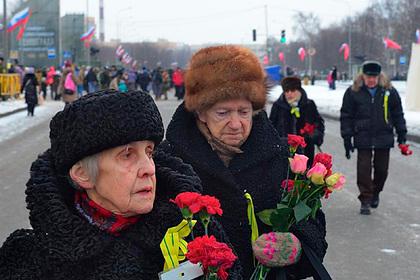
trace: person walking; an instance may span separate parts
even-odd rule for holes
[[[331,87],[332,90],[336,90],[337,73],[337,67],[335,66],[333,66],[331,73],[331,78],[332,82]]]
[[[297,77],[285,77],[281,82],[283,93],[273,105],[270,114],[270,120],[278,132],[281,137],[287,137],[288,134],[293,134],[300,135],[305,138],[306,146],[304,149],[304,153],[308,158],[308,165],[311,166],[314,158],[315,146],[321,146],[323,142],[325,129],[324,125],[324,121],[317,109],[315,102],[307,97],[306,91],[302,88],[301,80]]]
[[[86,76],[86,78],[88,86],[88,93],[92,93],[98,90],[98,86],[97,71],[95,67],[90,67]]]
[[[380,63],[376,61],[365,61],[362,66],[362,74],[356,77],[352,86],[347,89],[343,97],[340,119],[341,127],[341,135],[344,141],[345,154],[347,159],[351,159],[351,153],[357,148],[357,183],[360,193],[358,197],[361,203],[360,214],[365,215],[371,214],[371,208],[377,208],[379,204],[379,196],[387,179],[390,155],[390,150],[394,145],[394,128],[398,136],[397,141],[403,155],[409,155],[411,151],[406,143],[406,124],[399,94],[382,71]]]
[[[35,75],[33,67],[29,67],[26,69],[26,73],[24,76],[21,88],[21,93],[25,92],[25,101],[27,105],[27,115],[33,117],[34,115],[34,111],[35,107],[38,103],[38,98],[39,84]]]
[[[177,100],[182,100],[184,97],[184,75],[183,71],[180,67],[176,67],[178,68],[174,71],[172,79],[174,84],[175,90],[175,95],[177,98]]]
[[[249,49],[239,46],[227,45],[205,48],[200,50],[192,56],[189,66],[184,77],[185,89],[184,102],[180,104],[173,116],[166,133],[166,140],[162,144],[162,148],[168,153],[181,158],[192,166],[199,176],[202,182],[204,194],[214,195],[219,198],[224,212],[220,220],[238,256],[244,270],[242,279],[249,279],[254,269],[254,258],[251,243],[252,234],[257,232],[250,225],[248,218],[248,206],[252,197],[256,213],[269,208],[275,208],[282,194],[281,182],[285,179],[288,166],[288,146],[286,140],[282,140],[271,124],[264,109],[267,96],[266,74],[257,57]],[[301,223],[291,231],[300,241],[304,242],[315,251],[318,258],[322,261],[327,249],[324,213],[320,210],[316,218]],[[289,279],[302,279],[317,274],[303,251],[303,257],[296,263],[292,261],[286,269]],[[257,220],[259,233],[270,232],[271,228]],[[286,242],[281,245],[296,248],[297,242]],[[273,269],[268,279],[273,279],[277,269]]]

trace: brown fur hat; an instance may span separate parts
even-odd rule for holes
[[[198,111],[209,108],[217,102],[222,101],[239,98],[245,98],[251,102],[255,111],[263,108],[266,102],[267,85],[266,84],[266,74],[257,57],[248,49],[243,47],[231,45],[219,46],[204,48],[195,53],[191,59],[190,64],[185,76],[185,106],[188,111]]]

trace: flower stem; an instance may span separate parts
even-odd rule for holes
[[[191,219],[186,220],[188,221],[188,225],[190,229],[192,240],[194,240],[193,225]]]

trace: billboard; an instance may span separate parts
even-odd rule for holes
[[[59,34],[60,26],[60,15],[59,13],[60,9],[59,0],[31,0],[22,4],[17,10],[28,7],[29,6],[32,11],[32,15],[28,23],[22,39],[18,41],[16,40],[14,31],[10,38],[11,44],[11,50],[16,50],[19,54],[19,63],[24,65],[40,67],[54,65],[59,65],[60,56],[55,55],[60,53],[60,32]]]

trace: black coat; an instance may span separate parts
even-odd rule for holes
[[[309,166],[312,162],[314,157],[314,146],[316,145],[320,146],[323,143],[325,127],[323,118],[321,117],[313,100],[307,98],[306,92],[302,89],[300,89],[302,95],[298,105],[300,113],[300,117],[298,118],[293,114],[291,114],[291,106],[287,103],[284,92],[273,105],[270,114],[270,120],[278,132],[281,137],[287,137],[287,134],[292,134],[301,135],[300,130],[304,127],[306,123],[314,124],[316,127],[313,135],[304,137],[307,144],[304,150],[304,154],[309,158]]]
[[[29,73],[24,76],[21,89],[21,92],[25,91],[25,102],[28,104],[38,104],[37,87],[39,85],[37,80],[35,74]]]
[[[344,94],[340,117],[341,125],[341,137],[348,138],[354,137],[354,147],[361,149],[380,148],[378,149],[390,148],[394,146],[394,127],[398,135],[398,143],[404,143],[407,131],[400,98],[396,89],[381,75],[379,79],[379,84],[376,93],[373,98],[364,84],[361,76],[356,79],[352,87],[349,87]],[[384,109],[384,99],[387,92],[389,93],[388,102],[388,121],[386,123]]]
[[[30,211],[30,220],[33,230],[25,229],[18,230],[10,235],[0,250],[0,279],[131,279],[141,280],[158,279],[158,274],[163,268],[163,259],[159,245],[167,229],[178,224],[182,218],[176,205],[169,202],[169,197],[173,197],[180,192],[187,191],[196,191],[200,189],[200,180],[193,172],[190,166],[184,164],[179,160],[159,152],[155,156],[157,183],[157,194],[153,210],[149,214],[141,215],[140,220],[135,224],[122,231],[120,236],[113,236],[88,223],[86,219],[80,216],[73,206],[74,190],[69,184],[66,178],[56,176],[50,165],[48,152],[39,157],[33,164],[31,168],[31,177],[27,185],[27,206]],[[220,226],[212,223],[209,232],[222,242],[227,240]],[[230,271],[231,279],[241,279],[239,262]],[[197,228],[196,236],[202,235],[202,228]]]
[[[182,103],[175,113],[167,129],[166,140],[161,146],[168,152],[180,157],[187,163],[191,164],[201,179],[203,187],[203,193],[215,196],[220,200],[224,212],[220,220],[234,248],[238,254],[242,266],[244,270],[244,279],[249,279],[253,269],[253,256],[251,244],[251,232],[247,217],[247,203],[243,193],[248,192],[252,196],[256,213],[269,208],[275,208],[281,194],[281,182],[286,177],[288,149],[287,143],[281,141],[268,119],[265,111],[262,111],[253,117],[253,124],[251,132],[248,138],[241,148],[243,154],[237,154],[231,161],[229,167],[225,166],[218,156],[212,149],[197,127],[194,114],[186,111]],[[319,212],[319,219],[310,221],[302,226],[303,230],[294,229],[294,231],[299,239],[308,243],[316,252],[321,259],[325,255],[327,245],[325,239],[325,222],[323,213]],[[312,274],[312,268],[304,256],[302,261],[291,267],[289,272],[300,279]],[[268,232],[272,229],[258,221],[260,233]]]

